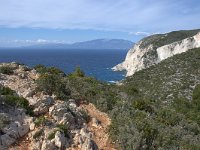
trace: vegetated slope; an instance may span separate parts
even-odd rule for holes
[[[127,95],[124,98],[124,102],[121,106],[119,105],[112,110],[112,123],[110,133],[113,138],[119,141],[122,149],[166,149],[164,150],[173,149],[177,150],[180,149],[200,149],[200,121],[199,117],[200,113],[199,111],[200,95],[200,87],[195,85],[200,84],[200,49],[194,49],[168,59],[159,64],[138,72],[124,81],[122,87]]]
[[[156,48],[169,44],[175,42],[180,41],[188,37],[192,37],[193,36],[199,32],[200,32],[200,29],[195,29],[197,30],[187,30],[173,31],[168,33],[162,34],[158,34],[147,37],[141,40],[143,41],[141,45],[141,47],[145,47],[151,44],[153,44],[155,47]]]
[[[38,90],[51,95],[51,94],[56,95],[57,98],[64,100],[64,103],[69,101],[72,97],[77,103],[88,102],[93,103],[98,109],[107,113],[111,119],[111,124],[108,130],[110,136],[117,147],[117,149],[128,150],[159,150],[157,149],[167,150],[171,149],[176,150],[182,149],[193,150],[200,149],[200,87],[199,85],[200,49],[194,49],[184,53],[167,59],[161,63],[139,72],[128,78],[119,86],[100,82],[94,79],[95,78],[86,77],[82,71],[78,67],[74,73],[66,75],[61,71],[55,68],[49,68],[39,65],[35,67],[36,72],[43,74],[36,81]],[[1,72],[9,74],[13,72],[5,68],[1,68]],[[80,112],[83,114],[84,120],[88,120],[87,113]]]
[[[133,86],[141,91],[141,93],[149,98],[154,99],[163,99],[163,100],[175,98],[179,98],[184,97],[188,99],[191,99],[192,93],[193,90],[196,85],[200,83],[200,48],[196,48],[198,49],[193,49],[181,54],[175,55],[175,56],[165,60],[158,64],[150,67],[150,68],[145,69],[135,73],[133,76],[127,78],[124,82],[127,86]]]
[[[93,81],[97,83],[94,79],[84,76],[84,74],[79,68],[73,73],[67,76],[60,70],[53,67],[46,68],[46,67],[39,65],[33,69],[29,68],[24,65],[15,63],[2,63],[0,66],[0,150],[8,149],[12,145],[12,149],[17,149],[22,148],[22,143],[24,149],[36,150],[55,149],[90,149],[94,150],[103,149],[109,149],[106,145],[112,145],[108,140],[106,129],[109,123],[99,122],[99,118],[89,114],[86,110],[87,104],[80,108],[80,104],[86,102],[85,98],[78,92],[78,87],[83,91],[85,90],[81,86],[81,82],[85,80],[89,82],[89,83]],[[100,132],[101,130],[102,136],[107,137],[107,139],[96,138],[94,134],[98,127]],[[104,114],[95,108],[93,108],[93,112],[97,111],[101,114]],[[99,140],[105,144],[97,145],[96,142],[99,144]],[[104,119],[109,120],[108,116],[104,115]],[[93,131],[91,131],[91,125],[93,125]],[[73,96],[76,99],[72,99]],[[77,86],[73,85],[75,83]]]

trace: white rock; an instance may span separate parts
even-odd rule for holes
[[[158,60],[159,62],[172,56],[178,54],[188,51],[190,49],[196,48],[200,47],[200,33],[198,33],[198,34],[192,37],[188,38],[185,39],[180,42],[174,42],[174,43],[163,46],[157,49],[158,56]]]
[[[35,123],[31,123],[30,125],[30,129],[32,132],[35,128]]]
[[[92,126],[96,128],[98,128],[100,125],[100,121],[95,118],[92,118],[91,123],[92,121]]]
[[[134,73],[138,71],[146,68],[150,66],[158,63],[165,59],[177,54],[179,54],[188,51],[189,49],[198,48],[200,47],[200,31],[199,33],[192,37],[187,38],[181,41],[176,42],[166,45],[163,46],[156,49],[153,49],[153,45],[150,44],[150,45],[144,48],[141,48],[141,45],[143,41],[141,41],[136,44],[135,44],[133,48],[129,50],[126,56],[125,61],[112,68],[115,71],[119,71],[126,70],[127,72],[126,76],[130,76],[134,74]],[[151,59],[153,58],[144,58],[145,54],[154,50],[155,50],[155,53],[157,53],[157,58]],[[148,61],[148,63],[144,63],[147,61]]]
[[[62,149],[65,144],[66,139],[64,135],[64,134],[59,131],[57,131],[55,135],[55,145],[61,149],[61,147]]]
[[[55,150],[56,148],[54,143],[49,140],[44,140],[42,144],[41,150]]]

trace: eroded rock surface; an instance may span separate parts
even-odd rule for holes
[[[35,80],[40,76],[36,71],[25,66],[14,63],[3,63],[5,64],[0,64],[0,66],[8,66],[14,68],[14,72],[10,75],[2,74],[0,72],[0,84],[5,87],[8,87],[16,92],[16,95],[27,99],[30,105],[33,109],[34,114],[33,117],[26,114],[26,110],[17,107],[6,105],[2,100],[2,95],[0,98],[0,113],[3,117],[7,117],[8,121],[4,128],[3,126],[0,131],[0,150],[13,149],[41,150],[57,150],[73,149],[94,150],[98,150],[98,146],[93,140],[93,136],[92,132],[88,129],[86,120],[84,118],[82,112],[82,108],[78,106],[75,100],[71,99],[67,101],[63,101],[58,99],[53,95],[46,95],[45,93],[36,91],[36,86]]]
[[[125,61],[112,68],[115,71],[119,71],[126,70],[127,72],[126,76],[130,76],[134,74],[134,73],[138,71],[149,67],[177,54],[179,54],[187,51],[194,48],[199,48],[200,46],[200,32],[195,35],[191,37],[186,38],[182,40],[161,46],[157,46],[156,43],[159,39],[156,38],[156,35],[142,40],[135,44],[134,47],[129,50],[126,56]],[[168,36],[168,34],[158,35],[160,39],[164,38]]]

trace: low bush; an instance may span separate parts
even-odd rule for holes
[[[43,116],[41,116],[34,121],[34,122],[36,126],[37,127],[45,125],[46,121],[47,121],[45,117]]]
[[[59,131],[63,133],[64,133],[65,137],[69,138],[69,134],[68,127],[66,125],[62,124],[58,124],[57,126],[58,130]]]
[[[4,116],[6,115],[0,114],[0,132],[1,130],[1,129],[10,123],[10,119],[9,121],[8,117]]]
[[[75,68],[75,70],[71,75],[71,76],[76,77],[84,77],[85,75],[85,74],[81,69],[79,66]]]
[[[55,133],[56,135],[57,130],[56,130],[52,132],[48,135],[48,140],[51,140],[55,138]]]
[[[49,74],[54,75],[65,76],[65,73],[59,69],[54,67],[45,67],[44,65],[38,64],[40,65],[36,65],[34,68],[38,73],[43,74]]]
[[[14,71],[12,70],[15,70],[11,67],[7,66],[1,66],[0,69],[0,73],[10,75],[14,73]]]
[[[35,133],[33,136],[34,139],[40,139],[40,138],[44,132],[44,131],[45,130],[41,129],[36,132]]]
[[[4,98],[5,103],[8,105],[20,107],[25,109],[27,114],[33,116],[34,112],[33,114],[33,108],[29,106],[29,103],[25,98],[12,95],[6,95]]]
[[[0,95],[13,95],[15,92],[9,88],[7,87],[0,86]]]
[[[87,111],[86,110],[82,110],[81,113],[82,116],[84,120],[88,123],[90,120],[91,119],[90,116],[89,116]]]

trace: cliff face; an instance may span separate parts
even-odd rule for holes
[[[177,54],[188,51],[190,49],[196,48],[200,47],[200,34],[199,30],[194,30],[197,32],[192,32],[192,34],[179,33],[178,31],[167,34],[157,35],[155,35],[145,38],[137,43],[133,48],[129,50],[126,57],[124,62],[121,63],[114,67],[113,68],[114,71],[119,71],[126,70],[127,72],[126,76],[130,76],[134,74],[136,72],[143,69],[148,68],[148,67],[158,63],[165,59]],[[180,34],[182,37],[183,39],[180,38]],[[178,32],[179,37],[178,35],[177,37],[177,32]]]
[[[192,37],[187,38],[181,41],[172,43],[173,44],[170,44],[160,47],[156,50],[158,55],[158,62],[159,62],[167,58],[177,54],[181,54],[180,53],[188,51],[190,49],[196,48],[200,47],[200,31],[199,33]]]

